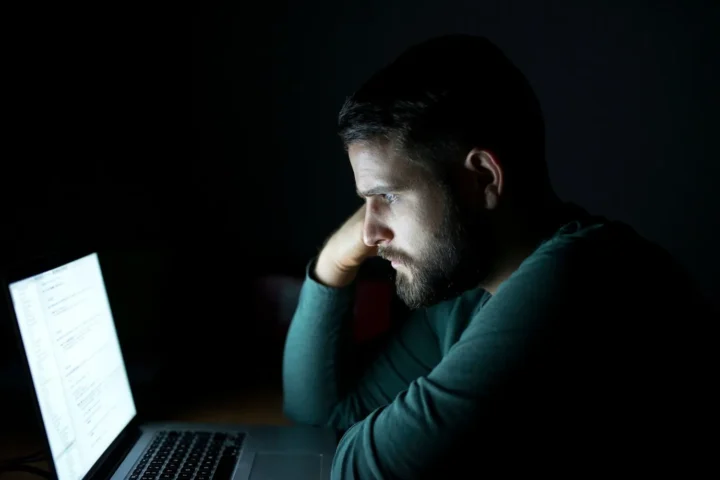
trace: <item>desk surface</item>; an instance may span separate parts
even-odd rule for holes
[[[204,422],[217,423],[289,425],[290,421],[285,418],[282,412],[282,393],[279,388],[267,387],[260,387],[250,391],[227,393],[214,393],[176,409],[169,410],[168,414],[164,415],[160,411],[158,421]],[[13,458],[35,452],[43,448],[43,441],[41,437],[25,432],[18,432],[9,437],[4,432],[0,441],[0,461]],[[38,479],[40,477],[30,474],[19,472],[5,475],[1,478],[10,478],[20,480]],[[32,465],[45,469],[49,468],[46,462],[39,462]]]

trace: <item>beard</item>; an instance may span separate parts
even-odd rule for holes
[[[430,244],[423,254],[416,258],[390,248],[380,248],[378,253],[381,257],[398,261],[403,265],[399,268],[408,271],[395,271],[395,282],[398,296],[409,308],[414,309],[429,306],[455,297],[466,291],[477,287],[488,276],[492,256],[490,236],[489,214],[484,211],[475,211],[469,208],[464,208],[454,197],[448,188],[443,188],[445,206],[441,226],[434,233]]]

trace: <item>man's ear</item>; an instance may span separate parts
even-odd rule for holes
[[[487,150],[475,148],[467,154],[464,164],[465,168],[473,173],[477,186],[477,192],[482,195],[485,208],[492,210],[497,207],[503,188],[503,172],[502,167],[498,161],[496,156]]]

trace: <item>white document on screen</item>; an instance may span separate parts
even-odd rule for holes
[[[81,479],[137,413],[132,396],[97,255],[93,254],[51,271],[10,285],[10,291],[55,466],[59,480]]]

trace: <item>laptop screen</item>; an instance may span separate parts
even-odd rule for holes
[[[10,284],[10,292],[52,456],[59,480],[81,479],[136,415],[136,410],[120,348],[97,254],[91,254],[60,267]]]

